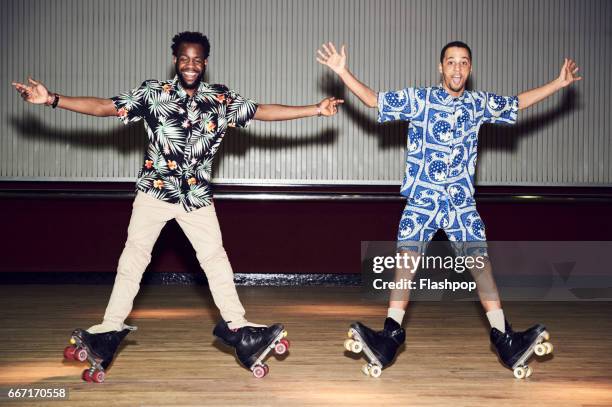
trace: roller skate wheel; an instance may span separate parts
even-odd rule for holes
[[[546,348],[545,344],[539,343],[541,344],[537,344],[534,348],[534,353],[538,356],[542,356],[546,354],[547,352],[547,346]]]
[[[76,343],[76,341],[74,337],[71,337],[69,341],[71,343],[69,344],[75,345]]]
[[[370,371],[369,366],[368,364],[364,364],[361,369],[362,373],[366,375],[366,376],[370,376]]]
[[[87,382],[92,382],[92,380],[93,380],[89,369],[85,369],[82,373],[82,379]]]
[[[281,341],[276,344],[274,350],[277,355],[281,355],[285,353],[287,350],[287,346]]]
[[[88,359],[87,358],[88,354],[87,355],[87,350],[83,348],[79,348],[81,349],[77,349],[74,355],[74,359],[80,362],[83,362]]]
[[[253,368],[252,372],[254,377],[259,379],[264,377],[266,374],[266,370],[263,366],[259,365],[254,368]]]
[[[355,342],[351,339],[346,339],[343,345],[345,349],[346,350],[350,352],[352,349],[352,343]]]
[[[548,354],[552,353],[554,348],[552,344],[553,343],[547,342],[543,344],[546,348],[546,354]]]
[[[380,377],[382,373],[382,370],[380,366],[376,365],[372,365],[369,370],[370,376],[376,378]]]
[[[525,378],[529,378],[532,374],[533,372],[532,368],[528,366],[526,369],[525,376]]]
[[[64,358],[67,359],[74,359],[74,356],[76,351],[76,347],[74,346],[66,346],[64,350]]]
[[[282,333],[282,337],[285,338],[286,338],[288,334],[286,330],[285,329]]]
[[[542,334],[542,338],[546,341],[549,341],[550,339],[550,335],[548,331],[544,331]]]
[[[357,341],[353,341],[351,345],[351,351],[354,353],[359,353],[363,350],[363,346],[361,342]]]
[[[263,365],[263,366],[265,373],[266,376],[269,372],[269,366],[266,364]]]
[[[100,370],[96,370],[91,377],[93,382],[100,383],[104,382],[105,378],[105,372]]]
[[[514,372],[514,377],[518,379],[522,379],[525,378],[527,371],[527,369],[523,367],[518,367],[514,369],[513,374]]]
[[[351,344],[351,348],[350,350],[354,353],[360,353],[363,349],[363,344],[359,341],[353,340]]]

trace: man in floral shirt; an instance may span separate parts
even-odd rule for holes
[[[438,229],[444,230],[458,255],[480,254],[484,260],[483,267],[473,271],[481,302],[491,325],[491,339],[502,361],[510,367],[533,347],[534,340],[540,340],[545,328],[539,324],[523,332],[513,332],[504,316],[488,258],[484,225],[477,210],[473,196],[479,127],[485,123],[515,124],[518,110],[529,107],[581,78],[576,76],[578,69],[574,61],[566,59],[557,78],[546,85],[522,93],[517,96],[500,96],[493,93],[466,90],[466,83],[472,71],[472,52],[464,42],[455,41],[448,44],[441,51],[439,69],[442,80],[438,87],[411,87],[394,91],[377,93],[361,82],[348,70],[344,45],[339,53],[332,43],[324,44],[318,52],[317,60],[334,71],[351,91],[367,106],[378,109],[378,122],[402,120],[410,122],[408,130],[405,174],[400,191],[407,199],[400,223],[397,238],[400,257],[417,259]],[[398,348],[406,340],[402,324],[410,290],[392,290],[383,331],[376,332],[358,322],[351,326],[365,341],[377,358],[375,370],[367,372],[377,375],[394,359]],[[397,268],[396,279],[401,276],[410,281],[416,272],[405,266]]]
[[[137,193],[128,230],[128,238],[119,262],[115,283],[102,323],[73,333],[74,340],[84,342],[102,361],[102,369],[107,367],[123,337],[133,328],[124,323],[132,308],[142,275],[150,261],[152,248],[165,224],[174,218],[188,237],[206,274],[214,301],[223,319],[215,329],[215,334],[235,348],[240,360],[249,368],[253,361],[251,356],[270,344],[284,329],[279,323],[269,327],[248,322],[234,285],[232,270],[222,243],[221,234],[213,203],[210,183],[213,158],[221,143],[228,127],[246,127],[252,119],[268,121],[296,119],[313,116],[333,116],[343,101],[333,98],[326,98],[316,105],[300,106],[257,104],[222,85],[209,84],[202,81],[211,45],[206,37],[197,32],[183,32],[173,37],[172,52],[177,76],[167,81],[147,80],[134,90],[109,99],[90,97],[71,97],[49,92],[42,83],[29,78],[29,84],[12,83],[26,101],[98,116],[117,116],[125,123],[143,120],[148,138],[148,145],[137,182]]]
[[[178,74],[175,78],[167,81],[147,80],[139,87],[131,91],[112,98],[119,119],[126,123],[144,120],[149,142],[137,183],[137,189],[162,201],[179,205],[188,212],[213,204],[210,183],[213,158],[221,143],[228,127],[246,127],[251,119],[255,116],[257,106],[253,101],[246,99],[223,85],[208,84],[200,81],[194,92],[187,94],[189,87],[182,86]]]

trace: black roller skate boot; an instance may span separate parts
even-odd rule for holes
[[[549,340],[550,336],[543,325],[537,324],[522,332],[517,332],[513,331],[511,325],[505,320],[506,332],[503,333],[494,327],[491,330],[490,338],[503,365],[513,370],[514,376],[518,379],[522,379],[531,376],[532,370],[527,364],[528,360],[534,353],[538,356],[542,356],[552,353],[553,347]]]
[[[374,331],[363,324],[359,322],[351,324],[348,334],[349,339],[345,340],[344,345],[346,350],[356,353],[363,351],[364,355],[369,362],[362,367],[362,372],[368,376],[379,377],[382,373],[382,369],[391,364],[395,357],[398,349],[405,341],[405,331],[396,321],[391,318],[386,318],[384,325],[384,329],[380,331]]]
[[[268,327],[258,327],[246,326],[236,329],[230,329],[225,321],[220,321],[213,330],[213,334],[220,339],[227,345],[235,348],[235,353],[241,364],[252,371],[253,375],[257,378],[261,378],[268,374],[269,368],[263,361],[271,350],[280,355],[284,354],[288,349],[290,344],[286,338],[287,332],[281,324],[275,324]]]
[[[82,362],[87,361],[91,367],[83,371],[82,378],[88,382],[95,382],[100,383],[104,381],[106,374],[106,370],[111,363],[121,342],[129,332],[136,329],[136,327],[129,327],[120,331],[112,331],[104,333],[93,334],[81,329],[74,330],[70,339],[71,346],[66,347],[64,351],[64,357],[68,359],[73,359]]]

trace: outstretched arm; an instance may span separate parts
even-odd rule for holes
[[[42,83],[31,78],[28,78],[29,85],[24,84],[17,82],[13,82],[12,84],[22,97],[26,101],[33,104],[44,104],[48,106],[52,105],[58,96],[59,98],[56,106],[68,110],[80,113],[102,117],[117,115],[117,111],[114,106],[112,100],[94,97],[73,97],[51,93],[48,90]]]
[[[323,99],[320,103],[315,105],[299,106],[290,106],[275,104],[260,104],[254,116],[254,119],[264,121],[277,121],[297,119],[302,118],[320,115],[325,116],[332,116],[336,114],[338,110],[338,105],[343,103],[344,100],[331,97]]]
[[[318,54],[317,61],[323,65],[327,66],[335,72],[342,80],[347,87],[367,106],[372,108],[376,108],[378,103],[376,92],[358,80],[349,70],[346,62],[347,58],[345,46],[342,46],[339,54],[333,43],[329,42],[328,44],[323,44],[321,49],[317,50]]]
[[[577,72],[579,69],[574,61],[566,58],[562,67],[559,77],[547,84],[542,86],[522,93],[518,95],[519,105],[519,110],[527,108],[537,103],[551,95],[557,91],[573,83],[573,82],[581,80],[583,78],[577,76]]]

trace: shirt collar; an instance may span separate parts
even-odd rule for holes
[[[457,99],[464,104],[467,100],[469,92],[465,88],[460,96],[456,98],[451,95],[443,88],[442,84],[440,84],[436,87],[434,87],[434,92],[436,93],[436,97],[444,104],[447,105],[451,103],[455,99]]]
[[[178,80],[178,75],[175,75],[171,82],[171,83],[173,90],[177,93],[180,98],[189,98],[189,96],[186,91],[182,86],[179,79]],[[203,92],[208,86],[208,84],[203,81],[201,81],[195,93],[194,91],[194,95],[198,93]]]

